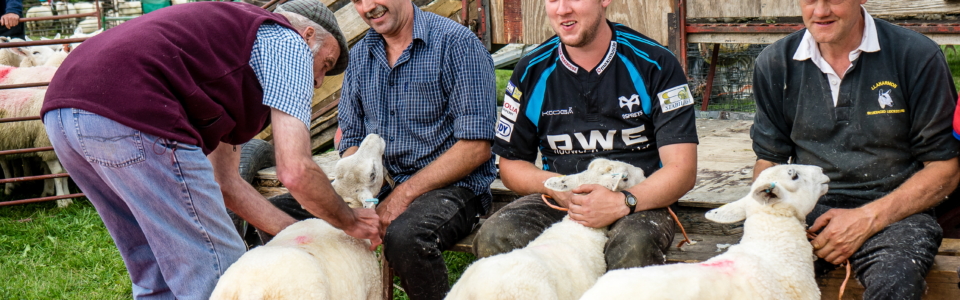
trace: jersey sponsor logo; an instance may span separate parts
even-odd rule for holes
[[[505,141],[510,142],[512,135],[514,124],[502,118],[500,118],[496,128],[497,133],[497,137]]]
[[[622,114],[622,119],[627,120],[625,119],[637,118],[643,115],[643,112],[641,111],[636,111],[638,112],[628,113]]]
[[[619,106],[622,108],[627,107],[630,112],[632,112],[633,105],[638,105],[636,106],[640,107],[639,96],[635,94],[630,97],[631,98],[627,98],[624,96],[620,96],[619,99]]]
[[[889,106],[889,107],[893,107],[894,105],[893,101],[890,95],[890,92],[892,92],[892,89],[886,90],[880,89],[878,93],[879,97],[878,96],[878,101],[881,109],[883,109]]]
[[[515,99],[519,99],[522,95],[522,93],[516,85],[515,85],[510,81],[508,81],[508,84],[506,90],[506,94],[509,95]]]
[[[692,97],[687,84],[683,84],[657,94],[657,97],[661,105],[661,111],[664,113],[672,111],[688,105],[692,105],[694,101]]]
[[[617,48],[618,44],[616,41],[611,41],[610,47],[609,47],[606,55],[604,59],[601,63],[597,68],[597,73],[602,74],[604,70],[608,67],[610,63],[616,55]]]
[[[569,109],[561,109],[555,110],[545,111],[541,113],[541,116],[545,116],[564,115],[569,115],[574,113],[572,107],[567,108]]]
[[[519,113],[520,109],[520,103],[513,99],[509,95],[505,95],[503,105],[501,112],[501,116],[515,122]]]
[[[641,126],[622,130],[608,130],[604,133],[599,130],[594,130],[587,132],[579,132],[572,134],[547,135],[547,141],[552,150],[560,154],[567,154],[586,153],[598,150],[598,145],[601,150],[609,150],[613,149],[614,142],[617,136],[621,138],[625,145],[630,146],[636,144],[647,142],[648,138],[642,135],[645,130],[645,125]],[[574,139],[576,139],[580,149],[574,150]]]
[[[562,49],[564,47],[558,47],[559,58],[564,66],[569,70],[574,73],[578,72],[579,68],[568,60],[565,56]]]

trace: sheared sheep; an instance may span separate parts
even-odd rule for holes
[[[818,199],[827,192],[829,179],[819,167],[799,165],[778,165],[763,171],[752,185],[751,193],[739,200],[708,212],[705,217],[719,223],[732,223],[746,219],[740,244],[731,246],[726,253],[701,263],[665,265],[611,271],[601,277],[593,287],[583,295],[582,300],[605,299],[688,299],[820,299],[820,292],[814,277],[812,245],[807,240],[804,218],[814,207]]]
[[[513,299],[544,299],[568,300],[578,299],[607,269],[603,250],[607,240],[606,229],[589,228],[573,221],[568,217],[548,228],[524,248],[478,260],[467,269],[446,298],[450,300]],[[579,174],[549,179],[544,185],[548,188],[560,191],[568,191],[581,184],[595,183],[616,191],[635,185],[645,179],[643,171],[637,167],[621,162],[599,158],[590,163],[587,170]]]
[[[380,282],[380,270],[376,256],[369,249],[369,241],[356,239],[320,219],[307,219],[287,227],[265,245],[251,250],[245,254],[224,273],[213,292],[211,299],[362,299],[377,300],[382,298]],[[361,207],[363,202],[376,196],[382,186],[384,173],[382,161],[385,143],[378,135],[372,134],[366,137],[355,154],[339,161],[336,167],[336,178],[333,185],[336,192],[353,207]]]
[[[369,243],[349,236],[340,230],[319,219],[307,219],[294,224],[283,230],[267,244],[253,249],[246,253],[223,274],[211,296],[210,300],[229,299],[318,299],[322,300],[357,299],[381,299],[380,286],[380,269],[375,254],[368,250]]]
[[[51,146],[45,129],[40,121],[16,122],[0,123],[0,132],[5,132],[0,137],[0,150],[6,150],[41,147],[47,147]],[[46,89],[25,88],[21,89],[0,90],[0,118],[37,116],[40,112]],[[45,151],[31,154],[25,154],[19,156],[39,156],[45,163],[52,174],[63,173],[64,171],[53,151]],[[57,195],[67,195],[67,185],[66,178],[55,178],[53,186]],[[63,207],[73,202],[69,199],[62,199],[57,201],[58,206]],[[4,167],[4,176],[9,177],[11,173],[7,164],[3,162],[0,166]],[[11,194],[12,185],[7,184],[4,194]],[[43,195],[48,195],[53,192],[45,188]],[[14,157],[8,155],[0,158],[1,159],[10,159]],[[3,67],[0,67],[0,75],[3,71]]]

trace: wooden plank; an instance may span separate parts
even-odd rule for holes
[[[801,15],[801,11],[799,7],[799,2],[796,0],[760,0],[760,12],[759,17],[778,17],[799,16]]]
[[[960,290],[956,287],[960,279],[957,275],[957,269],[960,264],[960,257],[954,256],[937,256],[933,267],[926,277],[927,291],[922,299],[938,300],[943,299],[960,299]],[[816,279],[821,289],[821,299],[826,300],[838,299],[839,289],[845,275],[845,270],[841,268],[833,271]],[[864,288],[852,273],[850,279],[845,290],[843,299],[863,299]]]
[[[801,12],[798,1],[794,0],[740,0],[737,5],[729,5],[729,1],[719,0],[691,0],[687,6],[688,18],[758,17],[762,18],[783,17],[801,17]],[[895,0],[871,0],[863,5],[872,16],[916,16],[922,14],[955,14],[960,11],[960,2],[939,0],[913,0],[909,1]],[[755,2],[759,2],[759,10],[755,10],[753,6]]]
[[[638,31],[664,45],[668,42],[667,14],[672,13],[674,9],[672,0],[651,0],[649,1],[614,1],[607,7],[606,16],[610,21],[621,23]],[[549,22],[545,9],[543,0],[522,0],[521,6],[523,22],[523,44],[534,44],[541,43],[555,34]]]
[[[506,41],[504,29],[504,0],[490,0],[490,8],[488,12],[491,18],[491,23],[488,30],[492,30],[492,43],[497,44],[505,44],[510,43]]]
[[[521,0],[522,21],[523,44],[539,44],[555,34],[551,26],[545,11],[544,0]]]
[[[688,34],[688,43],[725,43],[748,44],[770,44],[788,35],[787,33],[699,33],[695,34]]]
[[[938,255],[951,256],[960,256],[960,239],[944,238],[938,251]]]
[[[870,14],[876,16],[886,16],[890,15],[905,16],[913,16],[919,14],[957,14],[960,10],[960,2],[955,1],[935,0],[912,0],[908,1],[898,0],[871,0],[863,5]]]
[[[687,18],[712,18],[735,17],[757,17],[760,13],[761,0],[743,0],[737,1],[736,5],[731,5],[730,0],[690,0],[686,2],[687,4]]]

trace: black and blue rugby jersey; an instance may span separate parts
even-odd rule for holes
[[[506,159],[535,161],[538,149],[542,154],[544,170],[564,174],[571,174],[583,171],[594,157],[602,157],[626,162],[641,167],[647,176],[661,167],[658,148],[669,144],[698,142],[693,111],[693,99],[681,66],[671,52],[656,42],[623,25],[609,22],[614,35],[605,58],[590,72],[584,70],[571,61],[558,37],[554,36],[519,61],[507,86],[493,151]]]

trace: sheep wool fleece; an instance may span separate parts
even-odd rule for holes
[[[200,146],[205,153],[210,153],[222,142],[240,144],[249,140],[269,124],[270,108],[262,104],[263,92],[257,77],[249,64],[251,53],[259,26],[269,21],[292,29],[284,17],[245,3],[199,2],[165,8],[137,18],[89,39],[66,59],[52,80],[40,115],[58,108],[76,108],[88,111],[149,134],[187,144]]]

